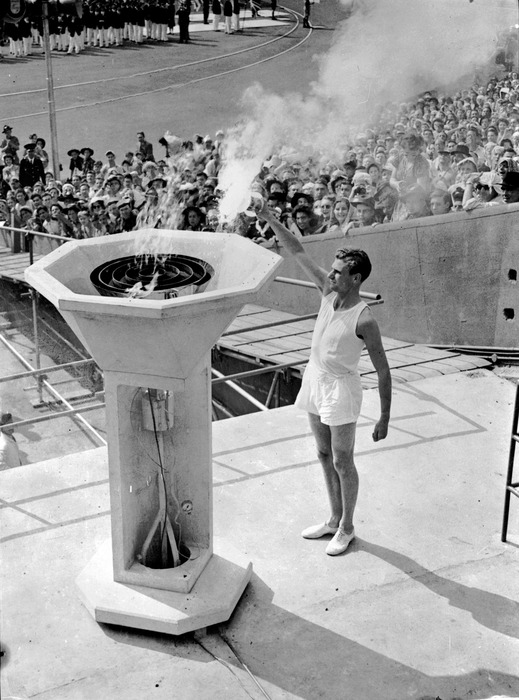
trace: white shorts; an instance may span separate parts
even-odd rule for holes
[[[359,375],[350,374],[340,377],[332,376],[310,364],[306,367],[303,377],[301,388],[295,401],[295,406],[310,413],[318,415],[323,423],[329,426],[336,426],[356,422],[360,414],[362,399],[362,387]]]

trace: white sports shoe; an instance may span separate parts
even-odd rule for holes
[[[303,538],[310,539],[318,539],[322,537],[327,535],[331,535],[335,534],[338,530],[338,528],[329,526],[327,523],[322,523],[322,524],[311,526],[303,530],[301,534]]]
[[[329,555],[334,556],[343,553],[348,547],[351,542],[355,536],[355,530],[348,534],[340,528],[338,528],[334,536],[330,541],[327,546],[325,551]]]

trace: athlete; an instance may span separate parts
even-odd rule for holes
[[[303,377],[302,386],[294,405],[308,412],[310,424],[316,443],[319,460],[322,466],[331,509],[330,516],[324,523],[308,527],[301,533],[304,538],[315,539],[328,535],[333,535],[326,548],[326,553],[333,556],[344,552],[354,538],[353,516],[357,499],[359,479],[354,460],[354,449],[356,425],[362,403],[362,389],[357,367],[362,350],[366,347],[377,373],[381,412],[372,434],[375,443],[387,437],[391,402],[391,376],[378,325],[369,308],[360,296],[361,285],[371,272],[371,264],[368,255],[362,250],[339,249],[328,273],[315,263],[306,253],[300,239],[291,233],[275,216],[265,203],[259,201],[254,205],[258,216],[268,224],[278,239],[322,293],[321,305],[313,334],[310,358]]]

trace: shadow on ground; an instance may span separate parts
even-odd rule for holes
[[[266,689],[272,685],[303,700],[345,700],[365,698],[372,700],[401,700],[406,697],[415,700],[460,700],[464,698],[489,698],[497,694],[507,697],[519,695],[519,677],[483,668],[464,674],[431,676],[301,617],[272,604],[273,592],[255,574],[230,621],[218,628],[220,634]],[[429,571],[407,556],[360,539],[359,548],[382,559],[449,600],[450,604],[469,611],[477,621],[493,630],[517,637],[518,617],[517,604],[509,599],[447,580]],[[105,634],[115,641],[154,650],[181,658],[191,658],[203,663],[214,662],[215,658],[190,635],[174,638],[163,635],[102,625]]]

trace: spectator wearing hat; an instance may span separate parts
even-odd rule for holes
[[[20,221],[20,228],[28,230],[30,228],[30,224],[33,215],[33,211],[31,207],[26,205],[22,205],[18,210]]]
[[[314,204],[314,199],[311,193],[305,192],[297,192],[290,198],[290,206],[293,211],[299,206],[307,207],[311,210]]]
[[[463,160],[470,157],[470,151],[468,146],[464,143],[456,144],[455,148],[451,150],[451,154],[454,165],[456,166]]]
[[[519,172],[507,172],[502,180],[501,186],[503,203],[507,204],[511,204],[519,202]]]
[[[274,178],[267,181],[265,181],[265,185],[267,194],[271,194],[273,192],[278,192],[282,193],[286,196],[288,189],[287,183],[284,183]]]
[[[512,158],[506,157],[502,157],[498,163],[497,170],[497,174],[502,178],[509,172],[519,172],[519,167],[516,161]]]
[[[83,167],[82,169],[84,174],[91,171],[95,171],[95,162],[93,158],[94,150],[89,147],[83,147],[80,151],[80,153],[83,157]]]
[[[371,226],[377,223],[375,203],[374,197],[370,196],[364,185],[359,185],[353,189],[350,203],[354,208],[354,212],[352,212],[352,219],[351,224],[348,230],[352,228]]]
[[[84,160],[80,153],[79,149],[75,148],[71,148],[67,153],[70,158],[69,169],[71,178],[77,171],[82,173],[83,169],[83,164]]]
[[[19,450],[18,445],[14,436],[14,429],[9,427],[13,420],[11,413],[5,412],[0,414],[0,470],[3,470],[20,466],[22,463]]]
[[[74,205],[78,203],[78,199],[75,194],[74,186],[70,183],[65,183],[63,186],[61,195],[58,199],[64,208],[68,208],[69,206]]]
[[[26,154],[21,160],[19,173],[20,185],[23,187],[30,186],[32,187],[38,181],[44,182],[45,178],[45,173],[42,161],[40,159],[35,153],[35,142],[30,142],[25,145]]]
[[[18,152],[20,148],[19,140],[12,132],[12,128],[8,125],[4,125],[2,132],[3,136],[2,140],[0,142],[0,155],[2,158],[6,155],[11,155],[15,165],[19,164],[19,159]]]

